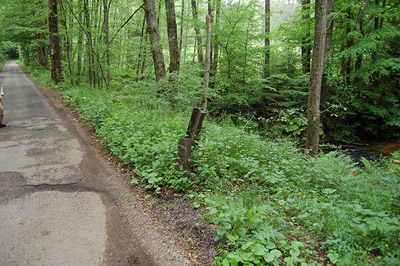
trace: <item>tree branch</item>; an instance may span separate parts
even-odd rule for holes
[[[105,84],[108,85],[107,81],[105,77],[104,72],[100,58],[97,52],[94,50],[92,40],[87,31],[84,27],[79,19],[74,12],[69,1],[70,0],[66,0],[66,2],[68,5],[69,9],[71,12],[75,19],[78,23],[80,27],[83,31],[88,39],[90,47],[92,51],[95,55],[99,65],[101,74]],[[107,89],[109,89],[108,86],[107,87]]]
[[[116,36],[120,31],[134,16],[138,11],[144,7],[144,4],[143,4],[136,10],[135,10],[133,14],[127,19],[125,23],[123,23],[111,39],[110,41],[110,45],[111,44]]]

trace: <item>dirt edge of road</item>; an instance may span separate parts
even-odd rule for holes
[[[83,143],[85,147],[89,147],[89,154],[96,157],[104,162],[110,168],[117,173],[117,178],[112,178],[111,182],[118,188],[118,192],[110,191],[106,188],[101,189],[102,185],[99,183],[99,189],[104,191],[114,202],[117,206],[116,209],[122,206],[124,219],[128,219],[137,214],[132,214],[130,209],[140,209],[152,218],[150,227],[156,227],[159,231],[161,228],[164,237],[173,241],[184,251],[185,255],[193,265],[210,265],[218,254],[219,242],[213,241],[217,235],[214,228],[210,225],[205,223],[201,215],[204,210],[200,209],[194,209],[192,203],[181,194],[164,193],[160,196],[152,195],[150,198],[146,197],[149,192],[142,188],[137,186],[132,186],[130,182],[135,173],[128,169],[120,166],[120,161],[105,147],[100,144],[100,140],[95,134],[94,130],[79,119],[79,114],[65,105],[62,94],[58,89],[42,85],[38,79],[32,78],[28,70],[24,66],[19,66],[22,70],[59,114],[68,122],[68,126],[73,134]],[[136,265],[140,258],[132,257],[125,262],[128,265]],[[100,170],[93,166],[83,164],[82,167],[92,171],[96,174]],[[148,248],[144,242],[141,250],[147,250],[152,247],[150,242]],[[113,247],[109,250],[120,250],[124,247]],[[108,254],[107,257],[120,256],[117,254]],[[129,246],[129,239],[124,239],[125,244]],[[120,232],[116,235],[119,237],[125,233]],[[125,230],[132,230],[123,226]],[[129,221],[125,221],[124,224],[129,224]],[[113,210],[116,212],[121,212],[120,210]],[[96,181],[101,183],[101,179]]]

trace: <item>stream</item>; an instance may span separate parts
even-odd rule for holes
[[[377,160],[383,157],[386,158],[391,158],[391,153],[396,152],[394,151],[400,150],[400,139],[394,139],[390,140],[386,140],[374,141],[369,142],[367,146],[343,146],[343,152],[350,156],[353,161],[359,162],[361,157],[363,157],[369,160]]]

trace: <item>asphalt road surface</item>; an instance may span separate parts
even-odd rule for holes
[[[118,178],[118,173],[102,159],[84,138],[72,119],[51,103],[23,73],[14,61],[5,65],[0,75],[5,93],[4,100],[6,128],[0,128],[0,265],[86,265],[186,265],[190,264],[172,236],[156,223],[149,213],[122,183]]]

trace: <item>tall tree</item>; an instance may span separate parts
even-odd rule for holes
[[[181,15],[180,22],[181,26],[180,27],[180,33],[179,50],[180,55],[182,50],[183,44],[183,33],[184,25],[183,20],[184,22],[185,6],[185,0],[182,0],[181,5]]]
[[[151,44],[151,48],[154,64],[155,74],[157,82],[163,79],[165,79],[166,75],[165,64],[159,30],[158,21],[156,13],[155,4],[154,0],[144,0],[144,4],[146,13],[147,27],[147,31],[149,35]]]
[[[169,72],[172,73],[174,72],[179,73],[180,63],[180,53],[178,44],[177,27],[175,12],[175,9],[174,0],[165,0],[166,13],[167,25],[167,31],[168,35],[169,47],[170,61]]]
[[[88,69],[89,81],[90,85],[93,85],[95,83],[94,80],[93,61],[94,63],[93,43],[92,39],[91,20],[89,10],[89,0],[84,0],[84,6],[83,10],[84,14],[84,18],[86,29],[85,31],[87,39],[87,44],[89,44],[90,45],[86,45],[87,49],[87,65]]]
[[[57,83],[62,80],[61,57],[61,49],[59,32],[58,23],[58,15],[57,0],[48,0],[49,16],[48,20],[49,22],[50,47],[51,69],[51,79]]]
[[[82,64],[82,60],[83,54],[82,56],[83,44],[84,34],[82,29],[80,27],[78,31],[77,51],[77,84],[79,85],[81,81]],[[82,7],[82,0],[78,0],[78,9],[81,9]],[[78,21],[82,21],[82,12],[79,12],[79,14]]]
[[[200,28],[198,24],[198,12],[196,0],[191,0],[192,10],[193,19],[194,23],[194,28],[196,35],[197,46],[198,60],[199,62],[203,67],[204,63],[203,52],[202,45],[202,41]]]
[[[326,34],[325,55],[324,53],[325,61],[325,69],[329,68],[328,64],[328,60],[327,60],[331,52],[332,42],[334,23],[334,18],[331,16],[334,11],[334,0],[327,0],[327,30]],[[321,103],[325,102],[325,98],[327,90],[327,79],[328,79],[326,71],[324,70],[322,79],[321,90]]]
[[[213,40],[214,39],[213,57],[210,76],[211,75],[212,76],[216,74],[218,65],[219,57],[219,45],[218,34],[214,34]],[[220,18],[221,20],[221,0],[216,0],[216,9],[215,14],[216,12],[215,19],[215,27],[214,27],[218,33]]]
[[[326,18],[327,0],[316,0],[315,5],[315,13],[314,40],[312,62],[312,66],[310,76],[310,81],[307,110],[307,118],[308,122],[307,133],[306,148],[310,150],[310,155],[315,156],[318,152],[320,124],[320,102],[321,86],[324,64],[324,58],[326,39],[326,27],[327,23]]]
[[[211,63],[211,30],[212,32],[211,23],[212,25],[211,19],[212,21],[211,15],[207,15],[206,18],[206,33],[207,31],[206,40],[206,48],[205,67],[203,80],[203,84],[202,105],[202,110],[206,112],[207,106],[208,97],[207,95],[207,91],[209,84],[210,67]]]
[[[302,10],[303,16],[302,14],[302,19],[306,26],[306,32],[304,37],[303,37],[301,50],[303,71],[305,73],[309,73],[310,71],[311,48],[310,39],[310,29],[308,20],[310,19],[310,7],[311,1],[309,0],[302,0],[301,4],[302,6]]]
[[[264,78],[268,78],[270,75],[270,35],[271,27],[270,12],[271,14],[270,5],[270,0],[265,0],[265,19],[264,32],[265,36],[264,43],[264,47],[265,51],[264,56],[265,60],[264,61]]]
[[[103,22],[105,37],[106,52],[105,50],[106,58],[106,68],[107,72],[106,77],[106,88],[109,89],[110,87],[111,74],[110,69],[110,47],[109,28],[109,17],[111,1],[103,0],[103,5],[104,23]]]
[[[74,84],[72,68],[72,40],[71,36],[72,34],[72,30],[70,30],[68,23],[68,18],[64,4],[61,0],[60,5],[62,14],[61,19],[61,23],[64,28],[65,33],[63,34],[64,36],[64,49],[66,53],[66,57],[68,69],[68,74],[70,78],[71,85],[73,85]]]

